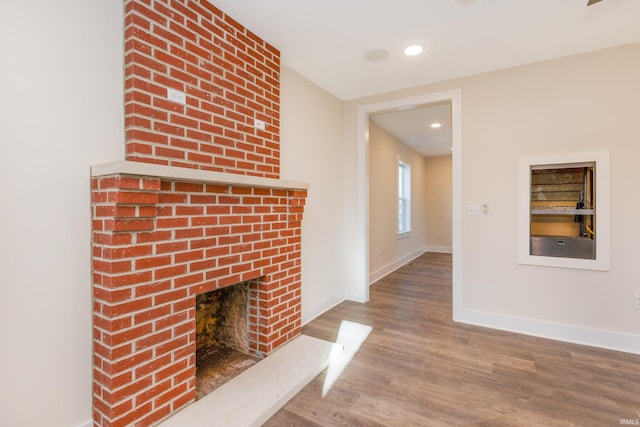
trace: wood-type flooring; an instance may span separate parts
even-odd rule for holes
[[[370,291],[370,301],[364,304],[345,301],[303,327],[304,334],[335,342],[342,320],[370,326],[371,331],[355,355],[323,398],[323,387],[327,376],[326,369],[263,425],[267,427],[302,426],[597,426],[640,425],[640,356],[528,336],[453,322],[451,312],[451,256],[447,254],[427,253],[374,284]]]

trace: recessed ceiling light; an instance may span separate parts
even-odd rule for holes
[[[430,127],[434,129],[440,128],[442,125],[442,124],[438,122],[435,122],[431,124]]]
[[[424,48],[424,46],[420,44],[413,44],[406,46],[404,49],[404,54],[408,56],[414,56],[418,55],[423,52]]]

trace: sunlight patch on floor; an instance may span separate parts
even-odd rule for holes
[[[345,320],[343,320],[340,325],[336,341],[342,348],[338,346],[334,346],[329,357],[329,364],[322,392],[324,398],[335,382],[340,376],[353,357],[365,341],[372,330],[371,326]]]

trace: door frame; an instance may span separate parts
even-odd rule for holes
[[[405,110],[416,108],[430,104],[445,102],[450,102],[452,110],[452,245],[453,260],[452,295],[453,318],[455,321],[462,307],[462,150],[462,89],[456,89],[440,92],[429,93],[408,97],[404,97],[357,106],[357,146],[356,155],[357,159],[356,172],[357,189],[356,194],[356,220],[357,228],[356,233],[358,261],[361,270],[357,272],[357,285],[350,299],[362,302],[369,301],[369,160],[369,116],[376,113]]]

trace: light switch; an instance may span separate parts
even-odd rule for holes
[[[470,204],[468,207],[468,215],[471,216],[480,216],[481,214],[481,205],[477,204]]]

